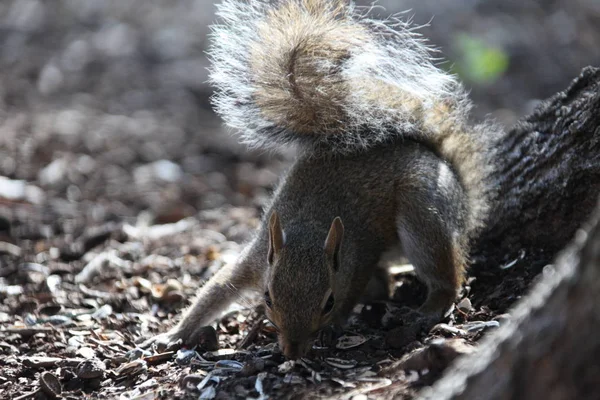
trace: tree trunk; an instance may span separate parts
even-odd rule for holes
[[[423,397],[429,399],[540,399],[547,400],[600,399],[600,288],[600,206],[576,238],[560,256],[553,267],[546,267],[539,281],[511,312],[514,320],[484,339],[475,355],[461,358],[434,387],[423,391]],[[596,205],[600,188],[600,69],[587,67],[565,92],[559,93],[510,131],[498,154],[504,165],[495,177],[500,193],[500,201],[496,205],[490,227],[474,250],[482,262],[497,266],[490,260],[525,249],[539,261],[547,261],[573,237]]]
[[[479,242],[474,248],[475,255],[484,257],[491,266],[490,257],[497,260],[513,258],[524,250],[529,255],[533,252],[538,261],[547,262],[572,239],[575,232],[589,216],[595,205],[600,189],[600,68],[586,67],[568,89],[554,96],[543,104],[530,116],[521,121],[499,141],[497,148],[498,172],[492,179],[499,192],[499,200],[493,205],[491,221]]]
[[[555,266],[544,271],[542,278],[512,312],[513,320],[482,343],[479,350],[472,356],[463,357],[433,388],[421,394],[425,398],[434,400],[451,399],[506,399],[551,400],[600,399],[600,238],[600,206],[595,215],[570,247],[561,254]]]

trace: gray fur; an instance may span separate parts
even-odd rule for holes
[[[382,21],[367,18],[368,11],[360,12],[352,5],[342,0],[257,0],[253,1],[225,0],[219,7],[220,25],[215,25],[210,53],[212,61],[211,80],[216,90],[213,100],[216,110],[228,125],[240,133],[243,142],[254,148],[273,149],[295,145],[308,154],[347,154],[367,150],[379,144],[399,139],[414,139],[430,146],[456,169],[468,194],[471,211],[468,218],[469,230],[473,233],[483,225],[490,201],[495,194],[486,182],[493,168],[489,161],[490,146],[498,129],[489,123],[471,128],[467,122],[471,104],[456,77],[436,67],[429,47],[408,23],[394,16]]]
[[[343,0],[225,0],[218,8],[223,22],[214,29],[212,82],[216,85],[215,108],[230,126],[240,131],[244,141],[253,147],[268,148],[298,144],[302,152],[275,192],[256,237],[235,265],[226,266],[199,291],[198,298],[177,327],[154,341],[193,343],[199,328],[235,298],[235,293],[249,288],[264,294],[267,317],[278,327],[280,345],[285,355],[292,358],[303,356],[317,332],[328,324],[341,322],[361,296],[384,254],[400,246],[430,291],[420,311],[437,321],[449,309],[464,278],[470,239],[485,220],[488,202],[493,193],[486,181],[493,164],[489,160],[494,129],[489,125],[469,126],[466,122],[470,104],[456,78],[436,68],[426,46],[407,24],[395,19],[376,21],[364,17]],[[335,300],[331,313],[325,306],[331,292]]]

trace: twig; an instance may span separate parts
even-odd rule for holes
[[[242,341],[238,347],[238,349],[244,349],[251,345],[256,339],[258,335],[263,326],[263,320],[262,315],[261,315],[258,322],[252,327],[246,336]]]

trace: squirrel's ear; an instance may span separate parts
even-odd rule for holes
[[[285,245],[284,238],[284,234],[280,222],[278,215],[275,210],[271,214],[269,221],[269,240],[268,261],[271,266],[275,259],[275,258],[284,246]]]
[[[335,272],[339,268],[340,260],[340,253],[342,241],[344,233],[344,227],[342,221],[340,217],[336,217],[332,223],[327,237],[325,241],[324,249],[327,257],[332,261],[333,268]]]

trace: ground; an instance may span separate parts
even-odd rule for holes
[[[205,67],[206,27],[212,17],[203,1],[180,1],[175,7],[159,1],[88,2],[57,1],[55,8],[42,1],[5,1],[0,7],[1,24],[0,129],[0,387],[0,398],[51,398],[60,389],[64,398],[208,398],[325,397],[346,398],[385,397],[412,398],[422,386],[431,384],[455,356],[469,351],[483,335],[510,319],[509,307],[523,295],[543,265],[532,265],[524,259],[506,260],[500,265],[473,265],[470,278],[451,316],[431,330],[419,330],[397,316],[399,306],[417,306],[425,291],[410,273],[397,274],[394,301],[358,306],[340,339],[317,341],[308,359],[293,363],[285,360],[275,344],[275,331],[247,301],[221,318],[199,348],[159,354],[139,350],[135,344],[172,326],[199,286],[223,264],[234,259],[256,227],[268,195],[293,156],[255,153],[242,148],[210,111]],[[528,64],[538,57],[525,57],[528,41],[539,45],[549,27],[533,25],[527,41],[507,50],[512,62],[502,79],[484,86],[471,86],[479,115],[491,112],[508,123],[527,112],[533,102],[565,87],[583,65],[600,61],[594,37],[587,28],[599,15],[592,5],[580,5],[568,14],[558,3],[551,8],[522,8],[511,21],[501,9],[498,20],[515,24],[534,15],[547,25],[559,20],[578,32],[565,31],[557,45],[569,47],[571,64],[567,65],[546,39],[545,51],[531,44],[530,54],[546,53],[548,72],[540,74]],[[444,32],[454,32],[462,14],[447,4],[447,19],[437,19],[429,32],[442,46]],[[482,19],[491,18],[489,8],[464,11]],[[505,28],[506,42],[518,42],[520,32]]]

